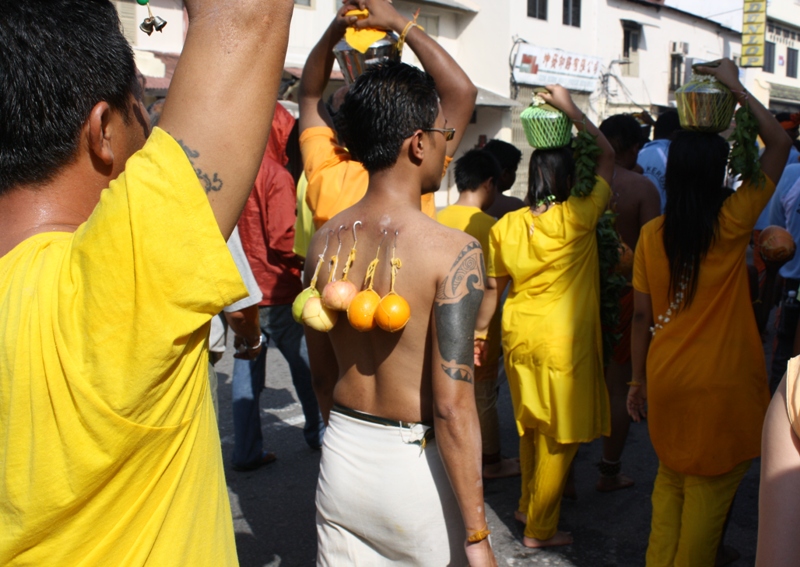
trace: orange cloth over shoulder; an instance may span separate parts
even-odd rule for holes
[[[663,215],[643,226],[635,254],[633,283],[635,290],[651,296],[654,320],[664,325],[653,336],[647,356],[648,423],[652,443],[660,460],[668,467],[683,474],[713,476],[730,472],[737,464],[760,455],[762,425],[770,399],[763,348],[750,301],[745,255],[756,220],[775,190],[775,184],[767,178],[766,188],[759,190],[747,182],[725,201],[719,215],[719,234],[701,263],[697,292],[690,307],[669,315],[669,266],[663,242]]]
[[[335,133],[330,127],[312,127],[303,131],[300,137],[300,146],[303,157],[304,167],[308,182],[306,201],[314,216],[314,223],[317,229],[338,213],[357,203],[366,193],[369,181],[369,175],[360,162],[355,161],[347,150],[338,144]],[[421,197],[422,212],[435,220],[436,214],[433,194],[426,194]],[[445,160],[444,168],[447,168],[452,159],[449,155]]]

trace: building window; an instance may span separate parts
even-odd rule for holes
[[[527,4],[528,8],[527,13],[528,17],[535,18],[543,20],[547,20],[547,0],[528,0]]]
[[[627,62],[622,64],[622,76],[639,77],[639,41],[642,27],[630,25],[624,26],[623,47],[623,57]]]
[[[670,77],[670,91],[674,91],[682,86],[684,74],[683,70],[684,58],[682,54],[671,54]]]
[[[563,24],[569,26],[580,27],[581,7],[581,0],[563,0]]]
[[[775,43],[769,42],[764,42],[764,60],[763,71],[767,73],[774,73],[775,61]]]
[[[294,4],[300,6],[308,7],[312,7],[312,0],[294,0]]]
[[[798,49],[788,48],[787,50],[787,54],[786,73],[787,77],[794,78],[798,78]]]

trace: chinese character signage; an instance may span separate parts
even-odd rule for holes
[[[593,92],[597,86],[597,80],[601,71],[602,59],[597,57],[568,52],[553,48],[546,48],[522,43],[517,54],[513,72],[515,80],[519,83],[534,85],[560,84],[568,89],[576,91]]]
[[[744,9],[742,39],[742,46],[741,67],[763,67],[764,63],[764,48],[766,25],[766,12],[767,4],[766,0],[757,1],[755,0],[744,0]]]

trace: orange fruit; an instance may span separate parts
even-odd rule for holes
[[[375,312],[375,319],[378,326],[382,329],[389,332],[395,332],[404,328],[410,318],[410,307],[407,301],[402,297],[395,293],[388,293],[380,302]]]
[[[786,230],[778,226],[773,225],[767,227],[759,233],[758,241],[763,259],[768,262],[774,262],[783,263],[791,260],[794,256],[796,248],[795,243],[790,233]]]
[[[304,306],[302,314],[303,321],[305,325],[317,331],[323,332],[327,332],[331,330],[335,324],[338,318],[338,312],[326,308],[322,303],[319,296],[309,297]]]
[[[376,310],[381,300],[379,295],[373,290],[368,289],[358,293],[351,302],[347,310],[348,319],[352,327],[361,332],[365,332],[374,329],[376,324],[374,316]]]
[[[337,311],[347,311],[350,304],[357,293],[355,285],[349,281],[338,280],[338,281],[328,283],[323,290],[322,297],[322,303],[328,308]]]

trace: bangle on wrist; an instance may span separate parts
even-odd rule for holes
[[[247,346],[247,349],[252,351],[258,349],[262,347],[264,343],[264,336],[263,334],[259,334],[259,338],[257,344],[250,346],[249,342],[245,341]]]
[[[473,544],[478,543],[488,538],[491,532],[488,528],[488,524],[482,529],[473,533],[467,537],[467,544]]]
[[[477,331],[474,335],[474,340],[477,340],[486,341],[488,337],[488,333],[477,333]]]
[[[626,385],[631,386],[643,386],[643,382],[639,381],[634,379],[626,383]]]

